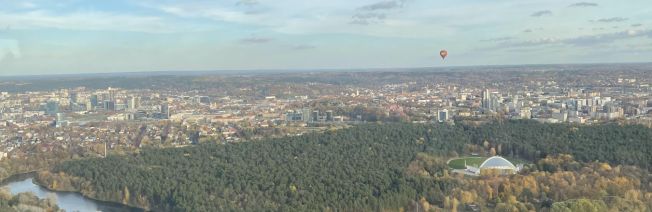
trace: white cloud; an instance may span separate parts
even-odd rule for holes
[[[617,22],[623,22],[628,20],[628,18],[618,17],[613,17],[611,18],[604,18],[592,21],[593,22],[612,23]]]
[[[38,5],[32,2],[26,1],[19,3],[19,6],[22,8],[30,9],[38,7]]]
[[[588,2],[580,2],[576,3],[569,5],[569,7],[595,7],[600,6],[596,3]]]
[[[513,48],[536,47],[546,45],[564,45],[578,47],[582,47],[593,46],[601,44],[611,43],[622,40],[626,40],[634,38],[645,37],[652,38],[652,30],[628,30],[612,33],[606,33],[582,36],[562,38],[555,38],[551,37],[541,38],[523,41],[508,41],[502,42],[492,48]]]
[[[548,16],[552,15],[552,12],[549,10],[542,10],[544,11],[539,11],[535,12],[532,14],[530,15],[533,17],[537,17]]]
[[[12,39],[0,39],[0,62],[3,62],[5,58],[10,57],[10,56],[14,58],[20,58],[21,56],[21,52],[17,41]]]
[[[142,16],[93,11],[81,12],[75,12],[67,14],[55,14],[42,10],[37,10],[23,13],[14,13],[0,12],[0,26],[10,26],[14,29],[54,28],[56,29],[112,31],[123,31],[142,32],[159,33],[180,32],[192,30],[192,26],[187,26],[173,25],[163,18],[154,16]]]

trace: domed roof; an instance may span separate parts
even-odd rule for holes
[[[482,169],[516,169],[516,167],[510,162],[502,157],[498,156],[494,156],[489,158],[482,163],[479,168]]]

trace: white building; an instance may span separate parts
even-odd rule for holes
[[[494,171],[499,174],[513,174],[519,171],[519,169],[514,165],[510,162],[504,158],[499,156],[494,156],[487,159],[478,167],[467,166],[467,170],[472,173],[476,175],[480,175],[481,173],[489,170]]]

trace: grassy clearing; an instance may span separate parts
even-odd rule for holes
[[[454,159],[450,161],[449,160],[448,166],[453,169],[465,169],[465,162],[466,160],[466,165],[478,167],[488,158],[486,157],[464,157],[462,158]]]

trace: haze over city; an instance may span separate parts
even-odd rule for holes
[[[22,1],[2,0],[0,11],[0,75],[17,75],[192,70],[362,68],[425,67],[471,65],[594,63],[648,62],[652,55],[652,2],[647,0],[615,1],[520,1],[512,0],[490,1],[430,1],[420,0],[306,1],[284,0],[276,1],[256,0],[224,1],[71,1]],[[444,63],[437,54],[442,48],[451,53]]]

